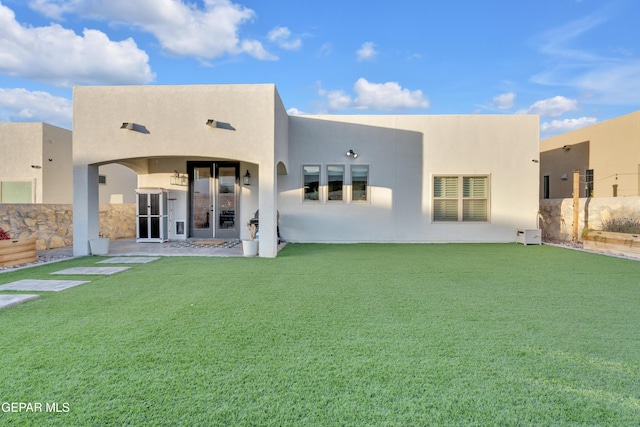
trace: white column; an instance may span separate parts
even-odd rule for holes
[[[89,240],[94,239],[99,237],[99,195],[98,172],[98,166],[90,165],[74,165],[73,176],[73,256],[83,256],[90,255]]]
[[[275,258],[277,254],[277,205],[276,170],[272,161],[266,164],[262,163],[259,166],[259,250],[259,257]]]

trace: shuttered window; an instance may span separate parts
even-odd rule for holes
[[[434,221],[458,221],[458,177],[435,177],[434,182]]]
[[[456,222],[460,221],[467,222],[484,222],[488,221],[488,195],[489,193],[487,176],[435,176],[434,181],[433,220],[438,221]]]

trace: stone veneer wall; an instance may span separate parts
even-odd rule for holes
[[[36,250],[42,250],[59,248],[72,245],[73,237],[73,206],[69,204],[0,204],[0,227],[9,233],[12,238],[22,238],[37,237]],[[100,204],[99,209],[99,217],[100,235],[111,239],[132,238],[136,237],[136,204]]]
[[[600,229],[603,221],[613,219],[623,219],[627,218],[640,220],[640,197],[625,197],[619,198],[608,197],[596,198],[579,198],[579,238],[581,239],[582,232],[585,228],[590,229]],[[542,238],[546,241],[572,241],[573,219],[573,199],[544,199],[540,201],[539,220],[539,227],[542,231]]]

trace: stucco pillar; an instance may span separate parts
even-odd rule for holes
[[[73,174],[73,256],[83,256],[90,255],[89,240],[94,239],[99,237],[99,195],[98,172],[98,166],[90,165],[74,165]]]
[[[277,206],[276,169],[272,162],[268,164],[260,164],[259,169],[259,210],[260,214],[259,243],[259,257],[275,258],[277,254]]]

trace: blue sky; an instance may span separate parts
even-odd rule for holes
[[[72,125],[71,88],[76,85],[217,84],[275,83],[289,114],[512,114],[533,113],[541,115],[541,135],[547,137],[640,110],[640,0],[461,0],[439,1],[419,0],[369,1],[147,0],[0,0],[0,121],[42,121],[70,129]]]

